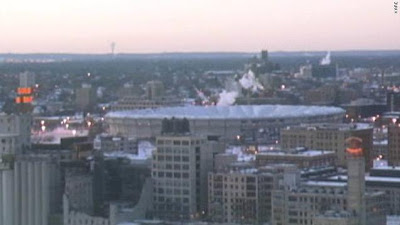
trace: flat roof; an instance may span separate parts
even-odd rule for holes
[[[343,182],[327,181],[309,181],[305,182],[305,185],[316,186],[333,187],[343,187],[347,186],[347,183]]]
[[[365,176],[365,181],[385,182],[395,183],[399,183],[400,182],[400,178],[394,177],[389,177],[371,176]],[[336,180],[336,181],[340,179],[340,180],[345,181],[347,180],[347,176],[345,175],[338,175],[340,176],[334,176],[328,178],[332,180]]]
[[[276,155],[283,156],[297,156],[301,157],[308,156],[316,156],[323,155],[334,154],[334,152],[332,151],[314,150],[305,150],[303,151],[266,151],[258,153],[257,155],[263,155],[278,156]]]
[[[232,106],[191,106],[171,107],[167,107],[151,109],[147,109],[123,111],[116,111],[107,113],[105,117],[112,118],[138,118],[151,119],[170,118],[174,117],[177,118],[200,119],[247,119],[251,118],[258,119],[264,119],[304,117],[339,114],[343,114],[346,112],[342,108],[325,106],[279,105],[236,105]]]
[[[287,127],[286,130],[292,130],[290,129],[297,130],[346,130],[344,131],[351,130],[358,130],[371,129],[374,127],[370,124],[366,123],[353,123],[349,124],[345,123],[306,123],[308,124],[303,124]]]

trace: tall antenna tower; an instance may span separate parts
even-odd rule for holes
[[[114,42],[112,42],[110,46],[111,48],[111,55],[114,56],[115,54],[115,49],[116,43]]]

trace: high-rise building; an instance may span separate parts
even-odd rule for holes
[[[17,89],[17,96],[15,99],[15,103],[17,104],[17,108],[19,113],[30,113],[32,110],[32,103],[34,99],[35,81],[35,75],[29,72],[25,72],[20,74],[20,84],[18,88]]]
[[[164,86],[162,82],[160,81],[154,80],[156,81],[149,81],[146,85],[146,95],[147,99],[151,99],[150,100],[164,97]]]
[[[138,143],[136,138],[120,136],[115,136],[109,135],[102,133],[104,134],[101,134],[97,135],[93,142],[93,148],[96,150],[100,150],[104,152],[121,151],[121,152],[132,153],[137,154],[138,150]]]
[[[348,162],[347,168],[348,172],[348,191],[347,195],[348,203],[348,210],[354,213],[357,218],[359,224],[366,224],[366,216],[365,185],[365,166],[364,153],[362,147],[362,139],[352,137],[347,139],[348,147],[346,148],[346,152],[348,156],[347,162]]]
[[[262,50],[261,53],[261,60],[266,61],[267,63],[268,59],[268,50]]]
[[[345,150],[346,148],[346,139],[352,136],[360,138],[363,140],[363,148],[365,153],[366,167],[368,168],[372,167],[373,141],[373,130],[372,126],[365,124],[303,124],[305,125],[293,126],[281,129],[280,138],[280,143],[283,149],[290,149],[298,147],[306,147],[310,149],[326,150],[335,152],[338,166],[345,167],[347,166],[347,158]]]
[[[91,85],[87,84],[83,84],[81,88],[76,89],[75,97],[76,99],[76,106],[78,110],[87,111],[93,110],[93,109],[95,106],[97,99],[96,90]]]
[[[145,96],[138,96],[138,93],[134,94],[133,90],[138,90],[138,87],[124,87],[118,91],[125,92],[116,103],[112,105],[112,110],[115,111],[131,110],[151,108],[166,107],[179,106],[183,105],[183,101],[175,96],[166,96],[163,83],[161,81],[153,80],[155,81],[150,81],[146,84],[145,91]]]
[[[35,84],[35,74],[30,72],[24,72],[19,75],[19,86],[22,87],[33,87]]]
[[[392,124],[388,126],[388,155],[387,160],[388,158],[388,164],[392,166],[400,166],[400,126],[397,124]]]
[[[165,107],[181,106],[183,103],[180,99],[169,97],[163,97],[150,99],[133,96],[125,96],[121,98],[120,98],[116,104],[112,105],[112,110],[115,111],[133,110],[140,109],[154,108]]]
[[[197,137],[189,134],[185,135],[181,134],[177,135],[165,134],[156,138],[156,150],[153,154],[152,167],[153,189],[153,195],[154,213],[156,217],[164,219],[179,220],[188,220],[196,218],[206,213],[207,203],[207,173],[212,170],[212,152],[205,138]]]
[[[386,212],[388,205],[388,201],[385,192],[372,190],[367,192],[365,189],[365,164],[363,146],[359,138],[352,137],[346,140],[347,167],[348,182],[326,181],[305,181],[295,186],[278,189],[272,192],[272,225],[278,225],[301,224],[326,225],[334,224],[359,225],[374,225],[378,224],[382,225],[386,224]]]
[[[322,79],[333,79],[337,76],[338,70],[338,65],[334,64],[326,65],[322,65],[314,64],[312,67],[312,76],[313,78]]]
[[[5,225],[41,225],[48,224],[49,208],[49,163],[46,158],[38,156],[21,156],[15,157],[9,154],[6,158],[4,155],[0,167],[0,187],[2,195],[0,198],[0,224]]]
[[[310,168],[331,166],[335,166],[336,157],[334,152],[332,151],[311,150],[303,148],[297,148],[297,149],[274,151],[273,150],[269,151],[261,152],[256,155],[256,166],[263,166],[276,163],[283,163],[294,164],[301,168]]]
[[[386,102],[387,110],[392,112],[395,111],[400,111],[400,91],[397,89],[391,89],[393,90],[388,90],[388,92],[386,94]]]
[[[93,178],[90,174],[78,173],[66,173],[65,176],[65,186],[64,193],[68,196],[70,207],[74,208],[73,209],[84,213],[91,214],[93,213],[93,195],[92,191],[93,185]]]
[[[18,115],[14,114],[10,114],[0,113],[0,155],[9,154],[19,154],[24,152],[30,149],[31,145],[31,128],[30,130],[31,124],[31,119],[30,115],[24,114]]]
[[[209,173],[208,188],[208,196],[209,200],[208,204],[208,214],[212,221],[216,222],[233,224],[232,223],[258,224],[270,222],[272,209],[271,202],[271,194],[273,190],[279,188],[279,183],[283,178],[284,170],[288,175],[290,170],[296,173],[290,173],[295,176],[297,171],[299,176],[300,174],[295,165],[283,164],[278,165],[273,164],[266,167],[257,168],[251,167],[236,166],[234,163],[224,171]]]

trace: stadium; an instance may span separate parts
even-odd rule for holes
[[[110,129],[110,134],[128,136],[139,138],[151,138],[161,134],[161,126],[163,118],[185,118],[189,120],[191,133],[212,138],[221,138],[229,142],[236,140],[248,142],[265,143],[273,143],[279,139],[279,132],[282,127],[304,123],[333,122],[341,122],[345,112],[343,109],[337,107],[317,106],[266,105],[237,105],[233,106],[192,106],[172,107],[124,111],[119,111],[109,112],[105,117]]]

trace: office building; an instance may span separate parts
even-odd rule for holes
[[[271,196],[272,190],[279,187],[279,183],[283,178],[284,171],[298,172],[296,166],[287,164],[275,165],[260,168],[237,166],[233,164],[228,170],[209,173],[208,179],[208,213],[209,217],[212,221],[222,223],[258,224],[265,223],[270,221],[272,208],[271,203]],[[295,176],[297,173],[290,173]]]
[[[263,166],[276,163],[281,163],[294,164],[301,168],[313,168],[320,167],[335,166],[336,156],[333,151],[309,150],[303,147],[298,147],[300,148],[288,150],[270,151],[261,152],[256,155],[256,166]]]
[[[388,207],[388,202],[387,197],[384,192],[378,191],[365,191],[365,166],[364,153],[362,149],[361,139],[357,138],[352,138],[347,141],[347,147],[346,151],[348,163],[348,182],[314,181],[305,181],[296,186],[288,187],[273,191],[272,196],[272,225],[300,224],[316,224],[320,225],[333,224],[366,224],[375,225],[377,224],[386,225],[386,211]]]
[[[387,107],[385,103],[380,103],[375,101],[371,99],[360,98],[350,102],[351,103],[345,104],[343,104],[340,106],[346,110],[346,114],[349,119],[354,119],[370,117],[378,115],[382,115],[387,109]]]
[[[0,113],[0,155],[7,154],[19,154],[25,152],[29,150],[31,146],[31,136],[30,132],[31,122],[31,116],[27,114],[19,114],[21,115],[13,114]]]
[[[311,149],[315,149],[335,152],[336,156],[336,162],[338,166],[345,167],[347,166],[347,162],[345,150],[346,143],[346,139],[352,136],[361,138],[363,141],[363,147],[365,154],[366,166],[368,168],[372,167],[372,162],[373,158],[371,155],[373,151],[373,127],[367,124],[343,124],[339,123],[332,124],[304,124],[296,126],[287,127],[281,130],[281,135],[280,144],[283,149],[289,149],[299,147],[305,147]]]
[[[393,112],[400,111],[400,91],[396,88],[394,89],[389,89],[386,94],[386,101],[387,111]]]
[[[373,168],[371,169],[369,175],[365,175],[365,184],[367,192],[375,192],[379,191],[385,193],[388,203],[387,215],[400,215],[400,167],[379,166],[381,167]],[[347,182],[348,177],[344,175],[335,175],[328,178],[319,178],[318,180],[324,181]]]
[[[67,195],[63,195],[63,225],[112,225],[116,225],[112,223],[111,222],[109,218],[108,218],[97,216],[92,216],[88,214],[81,212],[78,211],[72,208],[70,205],[69,199]]]
[[[96,90],[91,85],[87,84],[82,84],[82,87],[75,90],[75,98],[76,108],[81,111],[89,111],[93,110],[96,104],[97,99]]]
[[[93,146],[95,150],[100,150],[104,152],[120,151],[123,152],[136,154],[138,151],[138,143],[136,138],[132,138],[121,136],[114,136],[106,134],[98,134],[94,140],[93,145]]]
[[[160,81],[154,80],[156,81],[149,81],[146,85],[146,95],[147,99],[155,99],[163,97],[165,93],[164,88],[164,86],[162,82]]]
[[[154,215],[157,218],[173,220],[188,220],[197,218],[206,212],[207,204],[207,173],[212,170],[212,153],[206,139],[187,134],[188,135],[169,135],[165,134],[156,138],[156,144],[157,148],[153,155],[152,166]]]
[[[308,91],[304,93],[304,101],[306,104],[313,105],[332,105],[335,103],[337,94],[338,91],[336,87],[331,85],[327,85],[322,87],[309,90]]]
[[[139,109],[148,109],[163,107],[167,107],[180,106],[184,103],[179,99],[170,97],[161,96],[163,97],[149,99],[135,96],[125,96],[121,98],[120,98],[116,104],[112,105],[112,111],[138,110]]]
[[[390,124],[388,127],[388,152],[387,157],[389,165],[394,166],[400,166],[400,126],[397,124]]]
[[[34,87],[35,85],[35,74],[30,72],[24,72],[19,74],[19,87]]]
[[[65,182],[64,195],[68,196],[69,202],[69,206],[75,210],[85,213],[89,214],[93,214],[93,195],[92,191],[93,187],[93,178],[90,174],[80,173],[70,171],[65,174]]]
[[[316,64],[312,65],[312,76],[313,78],[322,79],[335,79],[337,75],[338,69],[338,67],[339,66],[330,64],[331,65],[319,65]]]

